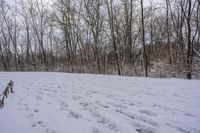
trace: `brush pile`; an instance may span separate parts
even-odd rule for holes
[[[10,93],[14,93],[13,88],[14,82],[11,80],[8,84],[7,86],[3,92],[0,96],[0,108],[3,108],[4,106],[4,102],[5,98],[7,98],[9,94]]]

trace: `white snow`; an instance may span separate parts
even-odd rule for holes
[[[16,72],[8,73],[0,72],[0,93],[2,92],[9,80],[15,81],[14,88],[15,93],[9,95],[8,99],[6,99],[4,108],[0,109],[0,133],[200,133],[200,80],[169,79],[163,79],[132,77],[106,76],[100,75],[78,74],[56,73],[42,73],[36,72],[18,73]]]

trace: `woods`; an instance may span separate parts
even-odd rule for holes
[[[146,0],[121,0],[117,1],[113,0],[53,0],[49,2],[42,0],[15,0],[15,2],[9,4],[4,0],[0,0],[0,70],[5,71],[56,71],[71,72],[92,73],[107,74],[130,75],[144,76],[165,77],[184,77],[191,80],[192,77],[199,77],[200,69],[200,4],[200,0],[165,0],[163,3],[154,1],[150,2]]]

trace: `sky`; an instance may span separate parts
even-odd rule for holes
[[[152,1],[154,3],[163,3],[164,0],[142,0],[144,1],[144,5],[148,6],[149,4],[150,6],[150,1]],[[8,3],[14,3],[16,1],[14,0],[4,0]],[[53,1],[51,0],[42,0],[47,2],[49,1]],[[17,0],[17,1],[18,1],[19,0]]]

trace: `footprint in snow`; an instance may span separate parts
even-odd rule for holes
[[[91,115],[95,118],[98,123],[104,125],[104,126],[109,128],[110,130],[115,131],[113,132],[119,131],[118,125],[116,125],[116,124],[105,117],[95,112],[91,111],[90,110]]]
[[[156,133],[154,131],[148,128],[140,128],[135,130],[139,133]]]
[[[25,111],[29,111],[29,108],[27,107],[25,107]]]
[[[191,133],[191,132],[187,130],[177,126],[172,125],[168,123],[166,125],[173,128],[182,133]]]
[[[38,121],[37,124],[40,125],[42,126],[40,127],[46,127],[46,125],[42,122],[44,121]]]
[[[84,107],[88,107],[89,105],[90,104],[86,102],[83,102],[79,103],[79,104]]]
[[[47,87],[47,85],[43,85],[43,87]]]
[[[75,100],[79,100],[83,97],[77,96],[72,96],[72,99]]]
[[[130,103],[127,105],[134,106],[136,105],[134,103]]]
[[[95,127],[92,131],[92,133],[102,133],[96,128]]]
[[[121,113],[120,114],[125,116],[131,119],[132,119],[143,122],[144,123],[148,124],[155,127],[159,127],[159,125],[155,122],[148,118],[136,115],[132,114],[128,112],[124,112],[123,110],[116,110],[117,113]]]
[[[146,110],[139,110],[140,113],[145,114],[149,116],[156,116],[158,115],[150,111]]]
[[[99,101],[95,101],[96,104],[101,107],[105,108],[109,108],[109,106],[108,105],[104,105]]]
[[[46,127],[45,123],[44,125],[42,121],[36,121],[38,122],[33,121],[31,125],[33,127],[37,127],[35,126],[39,125],[43,128]]]
[[[34,122],[32,122],[31,126],[34,127],[36,127],[36,123]]]
[[[72,117],[78,119],[82,117],[81,115],[75,112],[71,111],[69,113],[69,117]]]
[[[45,132],[48,133],[49,131],[49,129],[46,129]]]
[[[34,109],[33,111],[34,113],[38,113],[40,111],[38,109]]]
[[[40,125],[44,123],[42,121],[38,121],[38,122],[36,123]]]
[[[42,99],[42,97],[41,96],[37,96],[36,99],[41,101]]]
[[[57,86],[57,88],[61,88],[61,86]]]
[[[27,118],[30,119],[34,119],[34,114],[32,113],[28,115]]]

